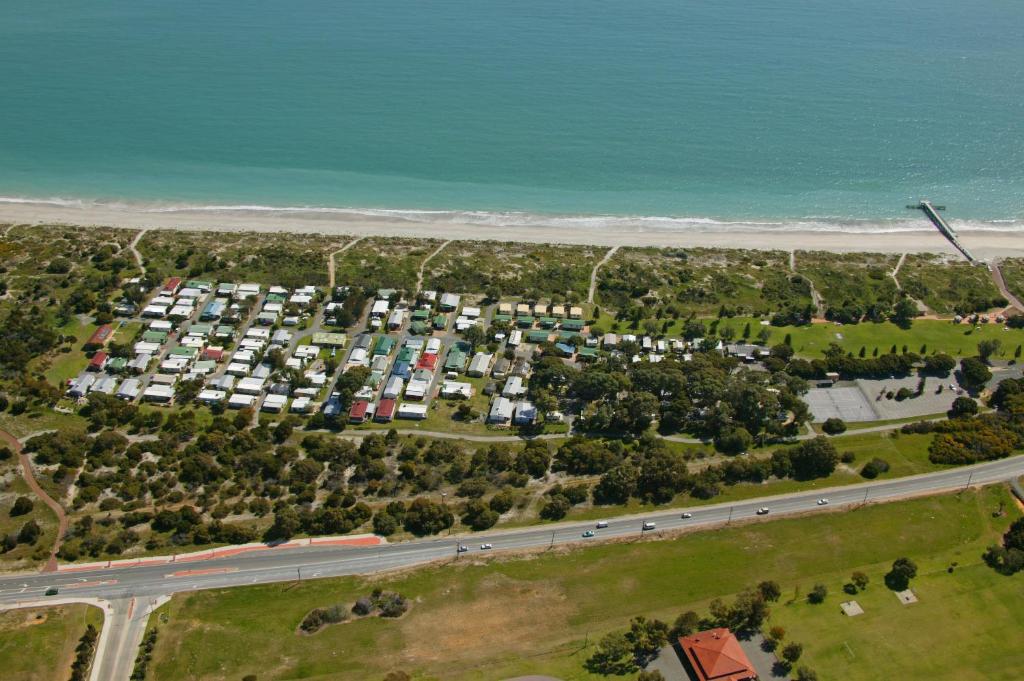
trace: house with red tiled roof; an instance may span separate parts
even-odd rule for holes
[[[678,638],[679,644],[689,666],[697,681],[756,681],[757,673],[732,632],[726,628],[717,628]]]

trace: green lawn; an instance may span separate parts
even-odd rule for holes
[[[978,342],[996,338],[1003,344],[999,357],[1012,358],[1015,347],[1024,342],[1024,330],[1006,330],[1002,325],[990,324],[974,327],[949,321],[921,319],[914,321],[910,329],[906,330],[887,322],[878,324],[869,322],[852,325],[840,325],[824,323],[798,327],[765,327],[771,331],[770,344],[782,343],[788,333],[791,337],[792,346],[799,356],[818,357],[827,349],[830,343],[836,343],[856,355],[863,346],[869,358],[876,347],[880,353],[887,353],[894,345],[900,352],[905,344],[910,351],[919,352],[924,345],[927,353],[944,352],[954,356],[975,355]],[[744,318],[721,321],[721,325],[733,327],[738,335],[750,319]],[[760,327],[756,320],[751,323],[755,335]]]
[[[927,678],[931,679],[1014,678],[1023,652],[1011,632],[1020,630],[1022,616],[1013,599],[1021,584],[979,567],[980,553],[1009,523],[1009,517],[993,518],[992,511],[1010,497],[1002,486],[963,494],[938,496],[795,519],[776,520],[686,535],[672,540],[608,544],[542,553],[527,559],[462,560],[460,564],[433,567],[372,580],[348,578],[181,594],[167,605],[150,677],[158,681],[234,679],[253,673],[260,679],[376,679],[395,669],[405,669],[419,679],[500,679],[526,673],[549,674],[568,681],[595,679],[580,666],[605,631],[624,627],[635,614],[671,619],[679,612],[734,593],[762,579],[779,580],[785,594],[806,593],[816,581],[830,586],[830,596],[824,606],[776,605],[774,618],[807,647],[804,660],[826,679]],[[309,638],[295,635],[296,625],[311,608],[336,603],[349,603],[375,586],[399,591],[415,601],[411,611],[399,621],[368,619],[328,628]],[[881,583],[888,564],[902,554],[917,561],[922,576],[915,582],[921,608],[899,606]],[[836,612],[841,585],[856,568],[868,573],[872,582],[862,599],[871,617],[849,622]],[[857,657],[849,662],[836,654],[847,641]],[[926,662],[920,656],[937,641],[946,641]],[[943,571],[954,560],[961,566],[950,576]],[[982,655],[987,658],[980,676],[975,666]]]
[[[75,647],[90,623],[100,629],[102,624],[102,611],[92,606],[77,604],[56,606],[49,608],[29,608],[0,612],[0,676],[11,681],[66,681],[70,674],[70,667],[75,655]]]

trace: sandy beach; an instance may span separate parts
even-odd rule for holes
[[[613,229],[588,228],[584,225],[553,225],[507,226],[414,221],[311,211],[217,210],[162,209],[157,211],[140,207],[89,205],[57,205],[45,203],[0,203],[0,223],[21,224],[69,224],[85,226],[104,226],[128,229],[175,229],[199,231],[246,231],[276,233],[315,233],[319,234],[508,241],[538,243],[584,244],[606,246],[703,247],[793,250],[825,250],[835,252],[928,252],[956,254],[949,242],[922,218],[922,230],[884,233],[846,233],[835,231],[800,231],[774,228],[760,231],[655,229],[646,225]],[[968,231],[960,233],[961,239],[977,258],[988,260],[1006,257],[1024,257],[1024,234],[992,231]]]

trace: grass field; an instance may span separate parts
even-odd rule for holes
[[[97,608],[84,604],[54,606],[49,608],[29,608],[0,612],[0,677],[12,681],[65,681],[69,677],[71,664],[74,658],[76,645],[90,623],[100,629],[102,624],[102,612]]]
[[[991,513],[1009,494],[1000,487],[796,519],[780,520],[687,535],[673,540],[597,545],[585,549],[553,551],[523,559],[495,559],[422,569],[372,581],[350,578],[183,594],[166,605],[152,670],[156,681],[237,679],[252,672],[260,679],[380,679],[389,670],[404,669],[419,679],[500,679],[526,673],[546,673],[569,681],[595,679],[580,666],[604,631],[625,627],[631,617],[640,614],[668,619],[691,607],[704,608],[711,598],[730,595],[764,578],[780,581],[784,594],[805,593],[816,582],[827,584],[831,593],[823,606],[776,605],[774,619],[807,647],[803,662],[817,669],[823,679],[1011,679],[1024,654],[1012,632],[1020,630],[1023,615],[1013,600],[1021,585],[979,566],[981,550],[1010,522]],[[402,620],[368,619],[327,628],[311,638],[295,635],[296,625],[311,608],[334,603],[348,603],[377,585],[406,594],[415,604]],[[915,559],[921,574],[913,585],[922,603],[902,607],[881,583],[889,562],[902,554]],[[838,613],[839,589],[853,569],[865,570],[872,582],[862,599],[869,612],[863,619],[846,620]],[[847,644],[856,653],[852,661],[837,654]],[[944,570],[954,560],[960,565],[951,575]]]
[[[1001,325],[987,324],[976,327],[939,320],[922,319],[914,321],[910,329],[905,330],[891,323],[862,323],[854,325],[840,325],[825,323],[796,327],[767,327],[771,333],[769,344],[782,343],[788,333],[791,337],[792,347],[800,356],[819,357],[831,343],[837,343],[847,351],[856,355],[863,346],[869,358],[876,347],[880,353],[887,353],[894,345],[900,352],[905,344],[911,352],[920,352],[923,345],[927,353],[942,352],[955,356],[976,355],[978,342],[994,338],[1001,341],[1002,347],[998,357],[1006,359],[1012,358],[1016,346],[1024,342],[1024,330],[1006,329]],[[759,321],[746,318],[737,318],[720,322],[722,326],[728,325],[740,333],[748,321],[757,333]]]

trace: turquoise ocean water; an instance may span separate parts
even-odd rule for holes
[[[1024,3],[1019,0],[614,0],[3,0],[0,11],[0,200],[47,199],[175,205],[312,207],[394,212],[417,219],[452,216],[513,224],[551,213],[603,226],[614,225],[614,216],[646,216],[661,227],[700,228],[733,221],[776,223],[793,219],[810,228],[901,229],[908,214],[904,204],[923,195],[947,205],[954,217],[1007,229],[1024,229]]]

